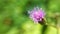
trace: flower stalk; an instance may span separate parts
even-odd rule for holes
[[[57,34],[60,34],[59,31],[60,33],[60,14],[58,13],[57,13],[55,18],[56,20],[56,24],[57,30]]]

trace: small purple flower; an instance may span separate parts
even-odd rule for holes
[[[28,12],[30,16],[29,17],[35,22],[33,23],[38,23],[38,21],[42,21],[42,17],[43,19],[45,15],[45,12],[41,9],[43,8],[39,8],[37,7],[35,8],[31,11]]]

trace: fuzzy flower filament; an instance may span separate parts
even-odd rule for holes
[[[42,21],[42,18],[46,17],[45,16],[45,12],[41,9],[43,8],[39,8],[37,7],[35,8],[31,11],[27,12],[29,13],[29,17],[35,22],[33,23],[38,23],[38,21]]]

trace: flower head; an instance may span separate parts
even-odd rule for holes
[[[45,15],[45,12],[41,9],[43,8],[39,8],[37,7],[35,8],[31,11],[28,12],[30,16],[29,17],[36,23],[38,23],[38,21],[42,21],[42,17],[43,19]]]

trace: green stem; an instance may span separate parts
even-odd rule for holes
[[[59,17],[60,16],[56,17],[56,22],[57,26],[56,24],[57,30],[57,34],[59,34],[59,28],[60,22],[59,24],[60,20]]]
[[[47,25],[43,25],[42,32],[42,34],[44,34],[48,26]]]

